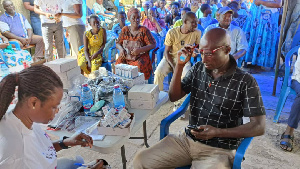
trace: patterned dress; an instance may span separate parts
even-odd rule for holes
[[[98,34],[93,35],[91,31],[93,30],[86,31],[86,34],[85,34],[89,41],[88,46],[90,56],[94,54],[99,51],[103,43],[103,34],[105,30],[104,28],[100,28]],[[100,54],[99,53],[98,57],[92,60],[91,61],[91,72],[87,69],[88,64],[85,56],[84,48],[83,48],[79,51],[78,58],[78,67],[79,65],[85,74],[89,74],[92,72],[99,69],[100,66],[101,68],[102,62],[102,55]]]
[[[276,59],[276,45],[278,34],[278,27],[279,11],[273,7],[273,9],[267,8],[261,5],[257,6],[253,3],[250,10],[250,14],[245,23],[242,30],[246,33],[247,41],[249,42],[249,46],[248,51],[245,57],[245,61],[250,62],[255,65],[266,67],[274,67]]]
[[[27,50],[16,50],[11,47],[11,45],[4,49],[1,49],[1,53],[0,54],[2,53],[3,60],[8,66],[9,67],[23,66],[23,62],[26,62],[28,64],[33,63],[33,60],[30,54]],[[0,43],[3,43],[2,39],[0,37]],[[1,59],[1,55],[0,57]]]
[[[146,46],[155,43],[155,39],[153,37],[151,33],[146,27],[142,26],[139,27],[139,32],[136,36],[132,35],[130,31],[128,26],[124,26],[126,27],[123,27],[122,31],[119,36],[119,38],[117,42],[119,44],[122,46],[124,40],[135,41],[139,41],[143,43],[145,47]],[[152,66],[149,55],[149,51],[143,54],[135,61],[131,61],[124,59],[120,57],[117,59],[116,64],[118,64],[122,63],[131,65],[136,66],[138,66],[140,72],[144,73],[145,77],[146,80],[150,78],[150,75],[152,70]]]

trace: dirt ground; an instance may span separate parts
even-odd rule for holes
[[[295,169],[300,168],[300,129],[295,130],[294,150],[291,152],[285,152],[279,147],[280,137],[284,130],[287,124],[288,113],[292,104],[293,100],[296,96],[290,96],[287,101],[280,119],[280,123],[273,123],[273,118],[279,96],[281,80],[278,84],[276,97],[272,96],[271,95],[274,77],[274,72],[269,71],[254,75],[257,80],[260,87],[267,115],[266,124],[266,131],[263,136],[255,137],[247,150],[245,157],[245,160],[242,164],[242,168],[249,169]],[[99,158],[106,159],[111,165],[113,169],[121,169],[122,165],[120,151],[110,154],[103,154],[92,151],[86,148],[76,147],[58,152],[58,157],[65,157],[72,158],[80,154],[85,160],[87,162]],[[149,146],[153,145],[159,141],[159,129],[160,121],[168,115],[171,114],[174,104],[170,102],[165,103],[158,111],[147,120],[147,129],[149,141]],[[135,153],[145,148],[142,140],[130,140],[125,144],[127,163],[127,168],[132,169],[132,161]],[[177,133],[183,130],[188,123],[188,120],[181,120],[177,119],[171,126],[170,133]],[[142,129],[134,135],[142,135]],[[245,122],[249,121],[246,117],[244,121]]]

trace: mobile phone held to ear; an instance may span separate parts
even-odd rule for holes
[[[188,125],[187,128],[191,130],[196,130],[194,131],[201,132],[205,130],[203,129],[199,129],[197,126],[193,125]]]

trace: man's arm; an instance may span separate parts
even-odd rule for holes
[[[236,37],[236,39],[237,43],[236,41],[237,48],[236,46],[237,52],[233,54],[233,56],[235,59],[236,60],[244,56],[246,53],[248,49],[248,44],[245,33],[244,33],[242,29],[239,29],[239,30]]]
[[[34,5],[34,12],[40,15],[43,15],[47,17],[48,18],[50,18],[51,14],[49,13],[43,12],[38,5]]]
[[[174,102],[180,99],[186,95],[186,94],[182,89],[181,82],[181,78],[183,70],[183,69],[185,65],[182,65],[176,64],[172,79],[170,84],[169,91],[169,97],[171,102]]]
[[[183,69],[186,63],[190,61],[192,53],[193,50],[185,50],[189,48],[189,47],[186,46],[177,53],[178,57],[177,63],[175,67],[174,73],[170,84],[169,93],[169,97],[171,102],[174,102],[180,99],[186,95],[186,92],[183,90],[182,85],[181,77],[182,75]],[[183,83],[186,84],[190,84],[191,82],[191,73],[189,73],[193,70],[190,70],[187,74],[183,80]],[[187,56],[184,61],[181,61],[180,59],[180,55],[182,55],[183,53],[186,57]]]
[[[19,40],[24,46],[26,43],[26,39],[21,37],[17,36],[14,34],[8,31],[4,32],[2,34],[9,39],[14,39]]]
[[[34,11],[34,6],[30,5],[30,2],[24,2],[23,5],[25,8],[26,9],[30,11]]]

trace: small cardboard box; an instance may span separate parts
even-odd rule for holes
[[[129,100],[130,104],[130,107],[133,109],[143,109],[150,110],[154,108],[155,108],[157,102],[153,101],[155,100],[151,101],[147,101],[135,100]]]
[[[125,85],[131,88],[132,87],[135,85],[138,85],[145,84],[145,78],[143,73],[139,73],[139,76],[133,79],[127,78],[123,78]]]
[[[72,79],[74,77],[81,74],[81,70],[79,66],[78,66],[74,68],[65,72],[61,73],[57,73],[58,75],[61,79],[63,81],[67,80],[68,81]]]
[[[46,63],[43,65],[45,65],[51,68],[54,72],[59,73],[67,72],[67,71],[72,69],[76,67],[78,67],[77,60],[78,59],[62,58],[61,59],[57,59]]]
[[[131,88],[128,93],[128,99],[131,100],[149,101],[154,101],[156,103],[158,100],[159,90],[158,85],[152,84],[144,84],[142,85],[136,85]]]
[[[133,127],[135,122],[135,117],[133,113],[129,113],[131,114],[131,120],[132,120],[128,127],[127,127],[123,129],[122,129],[118,127],[113,128],[111,127],[104,127],[100,126],[100,125],[99,123],[97,128],[98,130],[98,134],[103,135],[111,135],[115,136],[113,135],[122,136],[127,136],[129,134]]]

